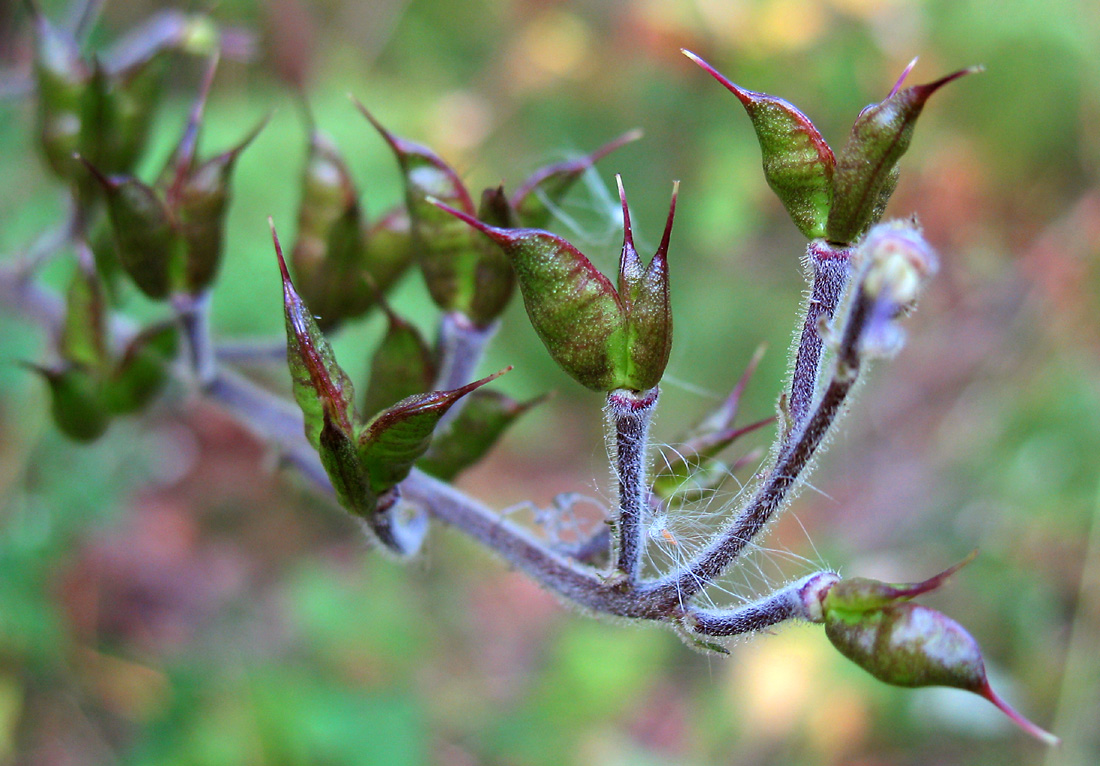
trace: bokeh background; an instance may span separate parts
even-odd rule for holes
[[[765,184],[750,123],[734,98],[678,52],[690,47],[742,85],[794,101],[838,147],[861,106],[882,98],[915,54],[914,83],[980,62],[987,70],[937,93],[921,118],[890,213],[919,215],[943,262],[898,358],[875,369],[808,488],[726,587],[739,597],[823,566],[884,579],[920,580],[979,548],[980,557],[926,602],[961,620],[983,644],[994,683],[1022,710],[1066,739],[1059,752],[1025,739],[982,700],[947,691],[884,688],[838,655],[815,627],[796,626],[734,645],[730,659],[695,654],[666,630],[604,623],[569,610],[451,530],[435,528],[422,558],[402,565],[370,549],[350,521],[290,476],[275,472],[273,455],[216,408],[180,389],[145,419],[120,422],[91,448],[70,445],[49,424],[43,387],[13,363],[46,353],[40,331],[5,313],[0,324],[0,764],[547,764],[1003,765],[1100,763],[1100,186],[1100,6],[1081,0],[613,0],[319,0],[221,0],[211,11],[221,21],[258,31],[263,55],[251,65],[223,62],[214,85],[203,142],[209,152],[232,144],[269,110],[273,120],[239,162],[224,273],[214,298],[219,339],[276,339],[283,323],[266,216],[291,240],[305,137],[295,93],[300,89],[347,156],[373,215],[402,197],[393,156],[347,101],[352,92],[397,133],[427,144],[460,168],[473,190],[502,181],[512,187],[543,162],[574,156],[636,126],[647,135],[601,163],[569,199],[556,226],[610,271],[620,243],[611,176],[623,173],[640,242],[652,248],[660,234],[672,179],[683,181],[671,259],[676,340],[656,436],[670,441],[731,387],[759,343],[769,348],[743,402],[744,423],[773,413],[801,294],[800,237]],[[599,400],[554,369],[515,302],[483,369],[517,366],[499,385],[520,397],[558,391],[459,484],[496,507],[548,502],[561,491],[608,495]],[[11,259],[64,214],[62,191],[43,174],[31,138],[32,104],[11,98],[0,102],[0,254]],[[182,125],[202,64],[180,59],[164,101],[147,171],[161,163]],[[27,61],[27,17],[14,1],[0,6],[0,55],[14,72]],[[108,42],[161,7],[160,3],[109,0],[91,42]],[[380,323],[371,319],[343,331],[336,348],[349,370],[361,372]],[[399,286],[393,303],[429,332],[437,318],[415,273]],[[671,519],[670,531],[686,549],[697,519]],[[71,267],[64,258],[46,276],[58,284]],[[768,442],[763,432],[738,445],[741,454]],[[49,15],[63,16],[64,3],[39,0]]]

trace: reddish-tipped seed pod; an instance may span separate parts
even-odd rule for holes
[[[555,361],[580,384],[597,391],[623,389],[642,391],[652,388],[660,381],[669,357],[672,338],[672,317],[669,303],[667,253],[675,211],[676,191],[675,187],[662,241],[649,265],[643,267],[635,249],[625,195],[620,182],[620,192],[624,214],[624,240],[617,288],[593,266],[588,258],[563,238],[538,229],[502,229],[486,224],[467,213],[436,201],[436,205],[484,234],[506,254],[515,270],[527,312],[534,328]]]
[[[949,686],[976,693],[994,704],[1029,734],[1049,744],[1057,744],[1058,738],[1028,721],[999,697],[989,685],[979,645],[957,622],[932,609],[909,602],[912,598],[935,589],[968,560],[922,582],[907,584],[890,584],[865,578],[844,579],[831,585],[820,598],[821,616],[828,638],[840,652],[883,682],[904,687]]]

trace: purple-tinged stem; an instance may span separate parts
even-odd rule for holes
[[[821,323],[832,319],[851,274],[851,248],[830,244],[822,240],[813,240],[807,248],[807,257],[812,274],[812,282],[794,362],[788,405],[791,435],[805,422],[820,385],[820,374],[824,345],[820,332]]]
[[[649,492],[646,481],[646,468],[649,428],[659,395],[659,389],[655,387],[642,393],[619,388],[609,393],[605,409],[611,434],[614,434],[614,470],[617,481],[618,509],[615,525],[618,543],[615,568],[617,577],[630,588],[638,581],[641,560],[644,554],[644,536],[642,531]]]

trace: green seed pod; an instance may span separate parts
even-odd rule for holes
[[[164,75],[166,68],[164,56],[145,60],[117,75],[113,93],[115,116],[115,127],[109,148],[105,155],[108,159],[108,170],[112,172],[132,172],[146,149],[152,125],[163,90]]]
[[[301,197],[298,210],[298,235],[291,257],[301,293],[315,313],[322,328],[331,328],[344,319],[363,314],[373,302],[372,290],[364,281],[364,245],[363,223],[356,189],[346,164],[331,140],[321,132],[313,130],[301,182]]]
[[[901,79],[884,101],[866,107],[857,118],[847,143],[838,155],[834,181],[834,201],[828,217],[825,236],[829,241],[846,244],[853,243],[881,216],[891,193],[897,182],[897,162],[909,147],[917,119],[930,96],[948,83],[970,73],[981,71],[978,66],[958,71],[934,82],[900,90]]]
[[[415,326],[401,318],[382,301],[382,306],[388,317],[387,330],[371,359],[369,382],[365,395],[362,409],[363,413],[376,413],[410,396],[428,391],[436,377],[436,366],[430,349]]]
[[[128,414],[140,411],[160,392],[168,378],[169,365],[177,353],[178,333],[175,323],[166,323],[151,327],[138,334],[129,344],[108,378],[104,382],[104,402],[109,412],[120,414]]]
[[[620,261],[619,292],[592,264],[589,259],[566,240],[537,229],[503,229],[490,226],[470,215],[435,200],[439,207],[495,241],[513,264],[531,323],[554,360],[579,383],[594,390],[607,392],[615,389],[648,390],[658,384],[670,353],[672,324],[668,296],[667,250],[675,208],[675,189],[662,241],[651,263],[643,269],[633,244],[629,216],[624,214],[624,245]],[[621,195],[626,212],[625,194]]]
[[[475,215],[474,203],[455,171],[428,148],[400,138],[385,130],[362,105],[357,103],[358,108],[379,132],[394,151],[405,181],[407,209],[410,217],[414,246],[419,254],[421,267],[432,299],[443,311],[459,311],[481,327],[487,326],[504,310],[514,291],[515,278],[508,261],[498,249],[473,236],[469,229],[430,203],[429,199],[439,200],[471,216]],[[493,208],[499,214],[499,204]]]
[[[508,371],[510,367],[495,374],[453,390],[432,392],[410,396],[376,415],[361,428],[358,438],[358,450],[360,458],[368,473],[370,489],[379,494],[388,490],[406,478],[413,466],[428,450],[436,427],[443,416],[458,400]]]
[[[51,394],[51,414],[59,430],[73,440],[84,443],[96,440],[107,430],[110,418],[104,403],[100,385],[96,376],[82,367],[73,366],[56,370],[29,365],[29,368],[39,373],[48,383]]]
[[[326,402],[323,406],[323,426],[320,432],[317,447],[322,464],[333,486],[338,502],[351,513],[366,519],[372,519],[378,506],[378,495],[370,486],[369,474],[363,465],[355,438],[335,421]]]
[[[809,239],[823,238],[832,203],[835,159],[832,151],[810,120],[799,110],[783,99],[741,88],[726,78],[706,62],[685,49],[683,53],[709,73],[740,100],[752,121],[761,149],[766,180],[783,203],[799,230]]]
[[[947,577],[973,558],[974,553],[963,562],[923,582],[902,585],[885,583],[865,578],[844,579],[831,585],[820,599],[821,617],[828,638],[841,653],[883,682],[904,687],[947,686],[966,690],[988,699],[1025,731],[1048,744],[1056,744],[1058,739],[1021,716],[993,691],[988,681],[980,649],[976,641],[957,622],[934,610],[908,600],[939,587]]]
[[[82,168],[73,159],[73,155],[81,150],[82,114],[91,72],[81,57],[76,42],[66,33],[54,26],[37,8],[35,4],[29,3],[34,19],[35,45],[33,70],[38,94],[36,119],[39,142],[48,166],[59,178],[66,180],[79,180],[85,177]]]
[[[154,189],[131,176],[107,176],[85,159],[85,165],[104,189],[115,242],[115,250],[122,268],[148,297],[155,299],[165,299],[180,280],[185,244],[174,229],[169,209]]]
[[[227,209],[231,194],[231,175],[237,159],[266,125],[266,119],[234,147],[200,164],[186,174],[175,198],[173,210],[176,226],[186,244],[186,261],[184,279],[186,289],[193,294],[200,292],[213,283],[220,265],[224,248],[224,232]]]
[[[483,191],[478,210],[477,217],[487,224],[501,228],[516,228],[516,215],[505,193],[503,185],[487,188]]]
[[[86,245],[80,245],[78,251],[78,262],[68,289],[66,299],[66,313],[59,340],[59,354],[65,362],[82,367],[90,371],[104,371],[109,364],[110,353],[107,326],[106,299],[101,281],[96,271],[92,255]]]
[[[667,255],[678,191],[678,182],[674,183],[669,213],[662,239],[654,256],[647,267],[643,269],[632,239],[632,231],[626,198],[621,179],[617,178],[624,219],[624,242],[620,262],[618,293],[625,321],[622,341],[625,347],[620,353],[615,366],[625,385],[618,386],[642,392],[657,385],[662,377],[670,355],[672,340],[672,318],[669,295]]]
[[[549,165],[539,169],[520,185],[510,201],[521,226],[527,228],[545,228],[551,220],[554,209],[581,176],[598,161],[615,150],[642,137],[642,131],[636,129],[625,133],[585,156],[577,159]],[[491,221],[479,215],[480,219],[487,223],[507,228],[505,224]]]
[[[292,284],[273,225],[272,233],[283,282],[288,358],[294,396],[303,412],[306,437],[317,450],[342,505],[351,512],[366,518],[385,543],[394,543],[391,517],[383,518],[386,508],[380,508],[381,497],[407,476],[413,465],[429,447],[434,430],[445,413],[462,397],[499,376],[502,372],[454,390],[420,393],[406,398],[381,411],[365,423],[361,422],[355,408],[353,385],[336,360],[331,347],[321,332],[310,311]]]
[[[503,434],[519,417],[548,397],[544,396],[525,402],[519,402],[499,392],[490,390],[479,390],[471,393],[464,407],[450,425],[434,438],[428,451],[417,463],[418,468],[444,481],[451,481],[460,473],[480,461],[492,448]]]
[[[287,353],[294,397],[303,412],[306,437],[315,448],[320,449],[321,430],[335,428],[350,439],[357,419],[354,403],[354,388],[350,379],[338,364],[331,347],[318,326],[310,310],[294,288],[272,223],[272,233],[282,278],[287,339]]]
[[[380,293],[385,294],[405,272],[415,259],[415,251],[412,244],[411,224],[406,210],[402,206],[392,210],[373,223],[364,227],[365,256],[364,269],[376,289]]]

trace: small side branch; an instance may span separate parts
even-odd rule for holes
[[[823,571],[810,575],[788,585],[752,603],[737,608],[720,610],[689,607],[683,621],[690,633],[716,637],[727,637],[757,631],[794,618],[818,623],[821,619],[821,595],[840,579],[835,573]]]

